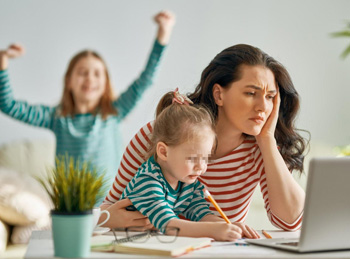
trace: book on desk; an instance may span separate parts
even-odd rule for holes
[[[179,256],[204,247],[210,246],[212,239],[210,238],[201,238],[181,237],[177,237],[175,241],[171,243],[162,243],[154,236],[150,237],[149,239],[142,243],[133,242],[129,242],[117,244],[113,244],[114,236],[106,235],[102,235],[100,236],[94,236],[92,239],[91,250],[101,252],[113,252],[120,253],[137,254],[148,255],[171,256]]]

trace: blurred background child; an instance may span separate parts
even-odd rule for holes
[[[122,138],[120,130],[120,124],[133,108],[144,92],[153,82],[164,50],[169,40],[175,20],[174,15],[168,11],[164,11],[155,15],[154,19],[158,26],[157,36],[146,66],[140,76],[118,98],[114,96],[107,67],[101,56],[92,50],[85,50],[75,55],[70,61],[65,75],[63,95],[59,105],[51,107],[43,105],[30,105],[24,101],[19,101],[14,99],[8,73],[8,59],[23,56],[25,47],[15,43],[4,50],[0,51],[0,108],[2,112],[16,119],[32,125],[49,129],[56,135],[56,156],[67,154],[82,161],[88,161],[101,172],[105,170],[108,187],[112,184],[122,153]]]

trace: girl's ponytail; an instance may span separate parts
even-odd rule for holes
[[[182,105],[191,105],[194,103],[185,95],[180,94],[178,88],[176,88],[175,91],[172,91],[167,93],[162,97],[157,106],[156,111],[156,119],[160,113],[166,108],[174,103],[176,103]]]
[[[175,146],[187,141],[190,141],[199,138],[201,130],[205,127],[210,127],[214,135],[215,135],[214,121],[210,112],[205,107],[198,105],[192,106],[192,101],[186,96],[179,93],[178,89],[167,93],[160,100],[156,109],[156,119],[154,123],[150,146],[147,154],[145,158],[147,159],[151,156],[154,156],[157,160],[156,147],[158,142],[163,142],[169,146]]]
[[[173,103],[174,92],[172,91],[167,93],[161,98],[161,99],[158,104],[156,110],[156,119],[162,111]]]

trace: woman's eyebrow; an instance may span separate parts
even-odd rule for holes
[[[260,90],[261,92],[262,88],[261,87],[253,85],[248,85],[244,87],[247,88],[251,88],[255,90]],[[276,93],[276,90],[269,90],[268,93]]]

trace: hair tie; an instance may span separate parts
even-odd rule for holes
[[[176,88],[174,92],[174,96],[172,102],[172,103],[176,102],[176,103],[180,104],[189,105],[194,103],[185,95],[179,93],[178,88]]]

